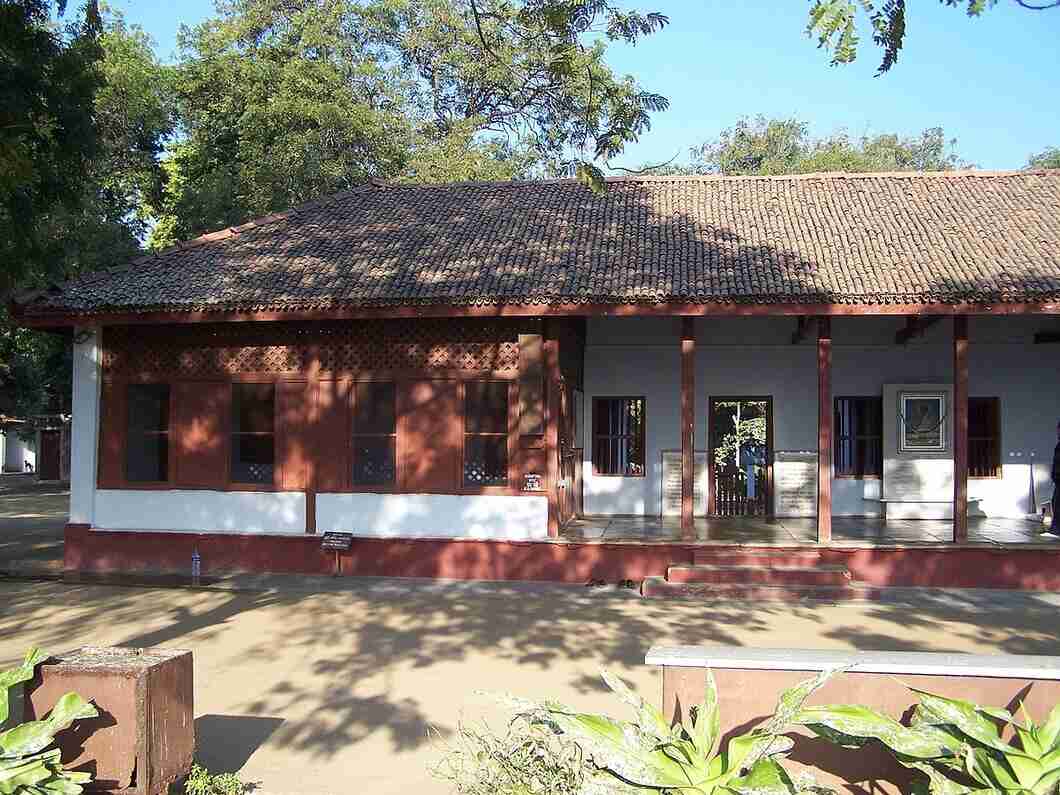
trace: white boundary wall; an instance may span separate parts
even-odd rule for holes
[[[108,530],[160,530],[276,534],[304,534],[306,521],[305,495],[301,492],[226,492],[206,490],[122,490],[100,489],[95,494],[95,526]]]
[[[680,395],[679,318],[589,318],[585,364],[585,421],[582,430],[585,513],[605,515],[657,515],[661,506],[661,450],[679,448]],[[970,322],[970,396],[1000,397],[1003,478],[969,480],[970,514],[1017,519],[1032,514],[1031,481],[1038,502],[1051,496],[1050,467],[1060,406],[1054,397],[1060,390],[1060,373],[1052,345],[1033,345],[1033,332],[1056,326],[1048,317],[971,317]],[[815,450],[817,442],[816,354],[814,333],[800,345],[790,344],[795,318],[707,318],[696,319],[696,450],[706,449],[708,400],[712,396],[773,396],[775,450]],[[833,319],[833,396],[882,396],[886,384],[950,383],[952,379],[952,323],[947,319],[932,326],[925,335],[899,347],[893,339],[906,320],[900,317],[841,317]],[[644,396],[646,400],[646,478],[596,477],[592,474],[592,421],[593,397]],[[832,479],[834,516],[879,516],[880,480]]]
[[[426,538],[433,537],[511,540],[541,540],[547,538],[548,500],[544,496],[406,494],[345,493],[341,494],[318,494],[316,500],[317,532],[336,531],[350,532],[357,536]]]

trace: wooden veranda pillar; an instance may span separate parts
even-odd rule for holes
[[[543,342],[546,410],[544,440],[545,444],[548,505],[548,537],[553,538],[559,537],[559,505],[560,471],[559,448],[560,392],[560,380],[559,345],[557,321],[553,319],[546,319],[544,326],[544,338]]]
[[[968,540],[967,488],[968,480],[968,317],[963,315],[956,315],[953,319],[954,398],[953,417],[954,467],[953,542],[962,543]]]
[[[833,438],[833,417],[831,393],[832,361],[831,319],[823,316],[817,318],[818,428],[818,457],[817,536],[818,543],[830,543],[832,535],[832,514],[831,481]]]
[[[694,319],[690,317],[683,317],[681,329],[681,448],[682,460],[681,517],[682,539],[693,540],[695,536],[694,504],[695,500],[694,433],[695,423],[695,393],[694,384],[695,362],[695,328]]]

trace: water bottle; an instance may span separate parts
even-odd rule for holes
[[[196,548],[193,552],[191,560],[191,574],[193,582],[197,583],[200,577],[201,569],[201,558],[198,550]]]

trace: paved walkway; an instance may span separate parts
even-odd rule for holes
[[[733,644],[778,647],[931,650],[1059,654],[1060,595],[983,592],[917,592],[908,602],[807,605],[646,601],[626,591],[549,586],[308,578],[277,581],[261,578],[228,581],[226,590],[154,589],[41,582],[0,582],[0,665],[14,661],[29,644],[60,652],[86,643],[191,648],[196,656],[196,710],[200,760],[215,769],[237,770],[262,793],[443,793],[447,789],[427,776],[427,767],[439,754],[427,728],[449,736],[462,717],[503,727],[504,715],[473,691],[506,691],[533,697],[555,697],[583,709],[621,711],[598,683],[597,672],[602,665],[614,670],[649,697],[659,698],[659,672],[641,664],[646,650],[655,643]]]
[[[67,520],[69,505],[69,492],[58,486],[36,484],[32,475],[0,474],[0,568],[12,568],[53,569],[61,572],[63,552],[63,529]]]

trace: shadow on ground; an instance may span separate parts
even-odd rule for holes
[[[219,696],[198,704],[202,754],[227,770],[240,767],[263,741],[307,758],[327,759],[351,750],[370,737],[385,737],[390,752],[411,751],[426,744],[428,726],[450,732],[458,717],[424,705],[440,698],[447,702],[481,687],[566,699],[600,695],[596,671],[602,666],[645,681],[644,654],[652,644],[708,644],[915,650],[968,650],[1044,654],[1058,653],[1054,605],[1024,597],[924,602],[917,608],[888,604],[810,605],[645,601],[621,592],[509,586],[410,585],[394,581],[365,584],[350,580],[321,593],[301,591],[234,592],[151,589],[45,583],[2,584],[4,609],[0,624],[0,657],[11,659],[29,642],[57,651],[92,640],[139,647],[160,645],[192,648],[196,651],[197,692],[202,692],[204,665]]]

